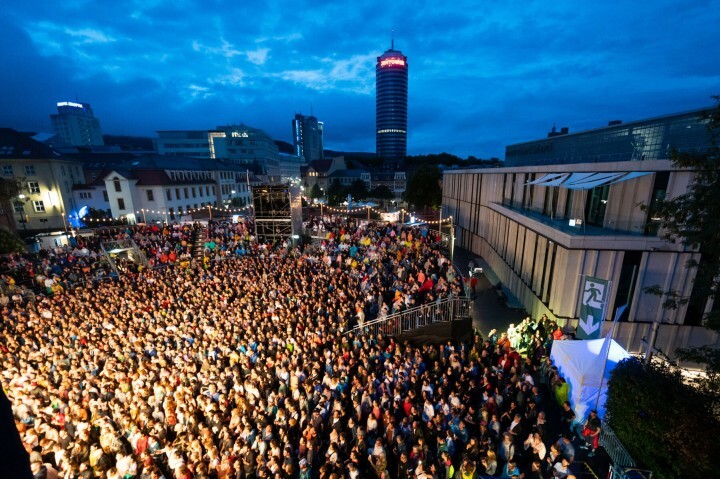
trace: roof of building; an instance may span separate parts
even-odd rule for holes
[[[353,170],[341,169],[337,170],[328,176],[330,178],[361,178],[362,173],[368,173],[364,170]]]
[[[333,159],[328,159],[324,160],[314,160],[309,163],[308,167],[312,167],[316,171],[320,173],[325,173],[329,171],[332,167],[333,163]]]
[[[17,131],[11,128],[0,128],[0,158],[13,159],[35,159],[70,160],[56,152],[49,146],[33,139],[27,134]]]

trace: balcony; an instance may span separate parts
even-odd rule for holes
[[[591,225],[580,219],[580,225],[572,226],[569,218],[551,217],[538,210],[507,203],[488,203],[490,209],[568,249],[625,250],[660,251],[683,251],[684,247],[680,243],[673,244],[657,236],[645,223],[632,220],[628,217],[615,217],[612,223],[606,220],[606,226]],[[615,229],[607,223],[619,226]]]

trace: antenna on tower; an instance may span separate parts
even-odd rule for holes
[[[394,50],[394,28],[392,28],[391,31],[391,50]]]

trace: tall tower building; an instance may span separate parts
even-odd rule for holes
[[[379,157],[390,160],[396,161],[404,159],[407,149],[407,113],[408,91],[408,68],[407,57],[403,55],[401,51],[395,50],[393,41],[390,49],[377,59],[376,72],[376,152]]]
[[[104,145],[103,137],[101,132],[99,119],[93,116],[93,112],[89,104],[65,101],[57,103],[57,107],[58,113],[51,115],[51,119],[55,132],[59,137],[62,143],[60,146],[91,146]]]
[[[306,162],[324,159],[323,130],[323,123],[318,121],[313,115],[307,116],[300,114],[296,114],[292,122],[294,151],[297,156],[304,157]]]

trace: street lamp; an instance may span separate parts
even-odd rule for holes
[[[27,224],[27,220],[24,213],[24,201],[27,197],[23,194],[19,194],[17,197],[19,200],[23,202],[20,206],[20,211],[19,211],[21,218],[20,222],[23,224],[23,229],[27,229],[26,224]]]

